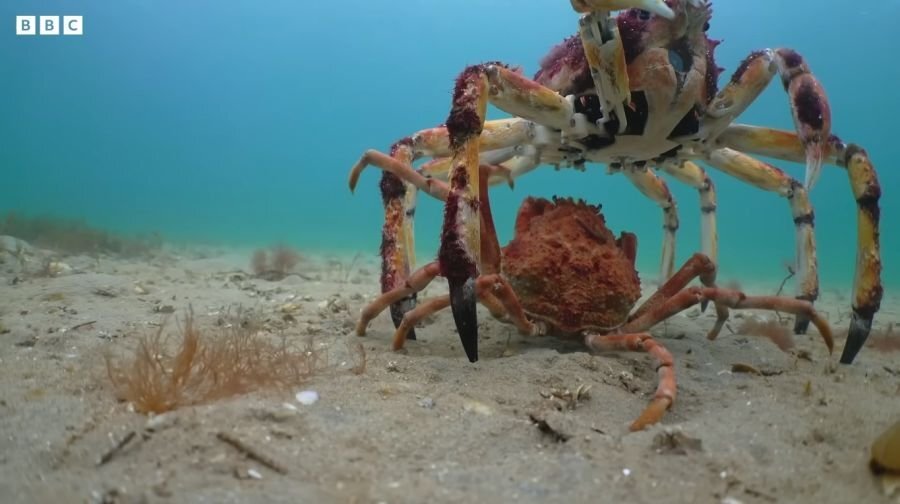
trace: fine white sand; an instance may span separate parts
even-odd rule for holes
[[[35,276],[48,252],[33,251],[24,264],[5,254],[0,269],[0,502],[72,502],[619,502],[866,503],[889,502],[868,467],[869,446],[878,434],[900,418],[900,354],[864,348],[853,366],[837,365],[849,316],[850,289],[824,292],[817,306],[832,321],[837,338],[836,354],[830,357],[817,332],[795,337],[795,348],[784,353],[766,338],[724,332],[716,342],[706,341],[713,315],[692,310],[656,327],[652,333],[675,355],[679,396],[661,424],[635,434],[626,428],[648,402],[658,382],[652,358],[634,353],[591,355],[578,344],[550,338],[526,338],[480,311],[481,361],[470,365],[462,352],[449,311],[431,318],[402,354],[390,351],[393,327],[386,313],[374,320],[365,339],[352,331],[360,308],[379,291],[378,264],[371,254],[361,259],[310,257],[296,268],[301,274],[274,283],[250,275],[248,251],[170,250],[145,259],[62,257],[71,270],[52,276]],[[310,340],[326,363],[307,383],[290,390],[265,390],[209,404],[186,407],[151,421],[118,400],[106,373],[104,353],[124,357],[172,311],[181,320],[191,306],[198,326],[213,335],[216,320],[243,307],[299,343]],[[279,474],[216,437],[225,431],[285,468]],[[888,294],[877,318],[878,329],[898,320],[898,299]],[[552,395],[591,386],[573,409]],[[97,461],[132,430],[137,435],[104,465]],[[318,401],[304,406],[294,399],[300,389],[318,392]],[[359,362],[358,343],[362,343],[367,369],[360,375],[350,371]],[[764,374],[731,372],[735,363],[750,364]],[[774,293],[778,282],[758,286],[760,295]],[[446,292],[439,280],[424,295]],[[734,312],[729,326],[736,330],[741,321]],[[290,318],[283,312],[284,303],[293,303]],[[176,335],[177,325],[170,320],[166,330]],[[545,421],[542,431],[531,417]]]

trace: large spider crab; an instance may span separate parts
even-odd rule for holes
[[[644,351],[656,358],[659,382],[653,399],[631,426],[634,431],[658,422],[675,400],[676,386],[673,357],[667,349],[647,332],[651,327],[681,311],[699,303],[715,302],[718,318],[708,337],[714,340],[728,317],[728,308],[770,309],[802,315],[814,323],[831,352],[833,342],[830,327],[816,312],[809,301],[781,296],[748,297],[738,290],[716,288],[714,284],[716,267],[706,255],[696,253],[661,287],[634,312],[634,306],[641,296],[640,280],[634,265],[637,243],[634,234],[624,233],[617,239],[607,227],[599,207],[570,199],[525,199],[518,212],[513,241],[500,249],[490,216],[488,192],[482,189],[482,269],[472,288],[474,297],[489,309],[494,318],[514,324],[523,335],[536,336],[551,334],[561,337],[583,338],[585,345],[595,351],[618,350]],[[356,328],[358,335],[363,336],[370,321],[389,306],[422,290],[436,277],[442,274],[440,261],[435,261],[414,272],[403,286],[384,293],[364,308]],[[394,335],[393,346],[396,351],[402,348],[412,328],[425,317],[451,305],[453,293],[426,300],[405,314]],[[394,174],[445,201],[452,191],[445,182],[425,179],[411,169],[399,167]],[[487,187],[487,176],[497,167],[481,166],[482,188]],[[686,287],[693,279],[699,278],[704,287]],[[465,350],[470,354],[475,350],[468,345]]]
[[[429,178],[449,181],[437,271],[448,280],[454,318],[469,359],[477,360],[476,284],[494,257],[492,239],[483,234],[487,211],[479,173],[481,165],[493,167],[484,184],[510,181],[543,164],[582,169],[589,163],[605,163],[611,172],[621,172],[663,210],[665,234],[660,277],[672,277],[678,216],[670,190],[654,170],[661,171],[699,190],[702,213],[701,251],[715,264],[717,254],[715,185],[696,160],[762,189],[773,192],[787,199],[796,229],[797,298],[811,302],[819,295],[813,211],[808,194],[824,163],[845,168],[858,209],[857,261],[850,329],[840,362],[850,364],[865,342],[882,298],[878,202],[881,192],[876,173],[866,151],[831,134],[831,113],[824,90],[801,55],[788,48],[759,50],[747,56],[721,91],[713,52],[718,43],[705,35],[713,12],[706,0],[570,0],[575,11],[581,14],[578,34],[559,44],[543,60],[533,80],[499,62],[468,66],[457,79],[446,124],[416,133],[395,143],[388,155],[368,150],[351,171],[351,188],[367,164],[385,169],[381,184],[385,213],[382,247],[382,293],[408,287],[414,265],[412,225],[417,189],[436,190]],[[732,124],[777,74],[788,94],[795,132]],[[807,164],[805,184],[750,154]],[[413,290],[408,296],[391,304],[391,314],[396,327],[417,302]],[[510,119],[485,121],[488,102],[514,116]],[[796,316],[795,333],[805,332],[810,320],[803,314]],[[416,170],[411,163],[420,158],[432,158]]]

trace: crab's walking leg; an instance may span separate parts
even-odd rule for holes
[[[716,220],[717,202],[714,182],[701,167],[690,161],[671,160],[663,162],[659,167],[664,171],[679,181],[698,190],[700,199],[701,221],[701,252],[709,258],[713,263],[717,265],[717,251],[718,241]]]
[[[385,214],[385,218],[382,231],[382,242],[380,251],[382,259],[381,290],[386,292],[403,285],[415,265],[413,225],[416,191],[389,172],[384,172],[380,184]],[[416,305],[415,292],[391,304],[391,317],[396,327],[402,319],[404,313]],[[409,140],[402,140],[392,145],[390,158],[402,163],[410,163],[413,158]],[[415,333],[411,332],[410,337],[415,340]]]
[[[449,295],[445,295],[425,300],[413,309],[407,312],[404,316],[401,322],[397,327],[394,335],[392,347],[395,351],[402,349],[409,335],[414,329],[415,325],[424,318],[439,311],[444,309],[451,304]]]
[[[680,292],[695,278],[699,278],[702,284],[708,287],[715,287],[716,267],[712,260],[706,255],[697,253],[687,260],[683,266],[633,313],[629,317],[628,322],[621,329],[626,332],[632,332],[647,329],[638,322],[636,326],[633,321],[640,321],[646,312],[654,310],[668,299]],[[717,304],[717,316],[724,322],[728,316],[727,308]]]
[[[636,420],[630,426],[630,431],[637,431],[659,422],[665,412],[674,402],[676,395],[676,381],[673,356],[662,344],[655,340],[647,333],[609,335],[589,334],[585,335],[585,343],[590,349],[601,352],[622,350],[647,352],[657,360],[657,370],[659,381],[654,397],[650,403]]]
[[[646,330],[658,323],[694,305],[707,300],[735,309],[760,309],[791,313],[795,315],[812,321],[820,333],[830,353],[833,349],[833,336],[829,325],[816,311],[811,303],[805,300],[782,296],[747,296],[742,292],[730,289],[701,287],[690,287],[681,291],[661,304],[647,311],[638,318],[628,323],[628,330],[637,331]],[[708,335],[708,339],[715,339],[718,331],[723,325],[723,321],[718,321]]]
[[[663,221],[664,237],[660,273],[660,284],[671,278],[674,268],[676,233],[679,223],[676,203],[666,183],[654,173],[646,168],[623,169],[626,176],[644,195],[658,204],[663,212]]]
[[[707,111],[706,138],[714,138],[722,131],[756,99],[775,74],[779,75],[789,96],[794,124],[805,151],[806,171],[805,187],[809,191],[817,180],[826,156],[831,127],[831,112],[824,89],[811,72],[803,57],[791,49],[781,48],[754,52],[744,60],[732,77],[730,83],[724,87],[711,103]]]
[[[433,262],[414,272],[400,285],[385,292],[363,308],[361,315],[356,327],[356,335],[363,336],[370,321],[385,309],[404,299],[408,299],[426,287],[434,278],[440,274],[440,267],[437,262]],[[397,327],[402,322],[402,318],[397,323]]]
[[[499,108],[507,112],[552,128],[563,130],[571,127],[573,105],[553,90],[544,87],[498,64],[468,66],[458,77],[453,95],[452,107],[446,123],[451,153],[450,192],[446,201],[439,256],[442,275],[448,279],[452,309],[457,329],[468,358],[472,363],[478,360],[475,278],[481,273],[482,259],[481,221],[490,212],[481,207],[481,194],[479,176],[479,136],[483,130],[488,99]]]
[[[797,297],[811,302],[817,300],[819,287],[814,229],[814,213],[806,190],[803,185],[775,167],[735,150],[726,148],[711,151],[706,160],[711,166],[764,190],[775,192],[788,199],[795,225],[796,247],[796,268],[798,291]],[[794,331],[799,334],[805,333],[809,322],[801,316],[796,318]]]
[[[847,342],[841,357],[841,363],[850,364],[864,344],[869,334],[875,313],[879,310],[883,292],[881,280],[880,231],[880,212],[879,203],[881,189],[875,169],[866,151],[855,144],[845,144],[833,135],[829,140],[826,152],[827,163],[846,168],[857,209],[857,260],[853,291],[852,316]],[[751,153],[792,161],[802,161],[804,150],[802,140],[792,132],[742,125],[737,125],[728,128],[719,138],[719,143]]]

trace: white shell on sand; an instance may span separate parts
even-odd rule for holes
[[[319,400],[319,395],[316,391],[308,390],[297,392],[296,397],[297,402],[303,405],[311,405]]]

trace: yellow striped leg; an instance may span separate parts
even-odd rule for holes
[[[718,240],[716,218],[717,204],[715,186],[712,180],[700,166],[690,161],[668,160],[660,165],[661,169],[679,181],[698,190],[700,199],[701,219],[701,252],[709,258],[714,264],[718,264],[717,260]]]
[[[674,269],[675,243],[675,234],[679,225],[676,204],[665,182],[653,172],[645,168],[627,169],[622,170],[632,183],[647,197],[654,201],[663,211],[663,221],[664,237],[659,280],[661,284],[670,278]]]
[[[725,148],[713,151],[708,156],[707,161],[711,166],[764,190],[776,193],[788,199],[796,229],[796,269],[798,290],[797,297],[811,302],[817,299],[819,287],[814,232],[814,213],[806,190],[802,184],[775,167],[735,150]],[[804,334],[810,321],[798,315],[795,324],[795,332]]]
[[[881,190],[876,171],[866,151],[857,145],[843,143],[833,135],[829,140],[826,150],[826,162],[846,169],[857,208],[857,260],[853,290],[852,315],[847,342],[841,357],[841,363],[851,364],[868,336],[875,315],[879,309],[882,297],[880,239],[879,235],[880,213],[879,202]],[[729,127],[719,139],[719,143],[748,152],[786,160],[802,162],[804,150],[801,139],[793,132],[750,126],[740,125]]]

